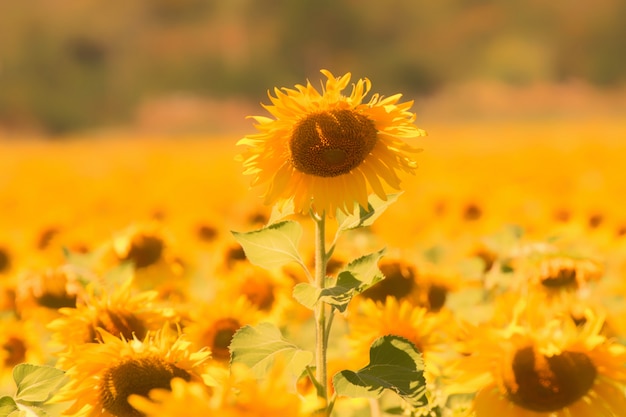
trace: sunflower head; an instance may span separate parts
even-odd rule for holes
[[[485,323],[478,326],[469,326],[459,352],[464,355],[458,362],[456,381],[457,387],[450,387],[451,392],[465,384],[468,392],[475,391],[474,408],[477,417],[496,415],[504,413],[517,417],[530,417],[544,414],[556,417],[574,416],[587,417],[596,416],[600,409],[607,415],[619,415],[618,409],[626,405],[626,396],[616,388],[626,380],[626,373],[623,368],[626,349],[600,334],[604,318],[590,311],[586,312],[587,321],[580,327],[570,318],[566,317],[541,319],[539,314],[527,303],[518,303],[508,325]]]
[[[15,318],[4,318],[0,323],[0,376],[5,371],[11,371],[14,366],[24,362],[37,363],[45,363],[45,355],[40,338],[40,330],[34,321],[30,320],[22,320]]]
[[[581,257],[559,252],[539,254],[523,262],[522,266],[518,271],[524,275],[522,281],[532,291],[542,295],[552,303],[576,298],[580,291],[593,282],[599,281],[604,276],[604,268],[601,263],[591,258]]]
[[[132,280],[129,279],[111,291],[98,290],[91,284],[87,286],[87,293],[84,302],[79,303],[73,308],[65,308],[59,309],[60,317],[48,324],[48,329],[53,331],[52,338],[60,345],[66,348],[78,344],[103,341],[99,329],[103,329],[117,337],[122,337],[130,341],[134,337],[142,339],[151,331],[157,330],[173,317],[164,309],[157,306],[156,299],[159,294],[155,291],[132,292]]]
[[[66,354],[64,363],[69,381],[56,396],[55,402],[75,401],[64,414],[72,416],[82,415],[131,417],[145,415],[133,407],[128,401],[128,396],[135,395],[146,397],[154,389],[171,389],[171,381],[176,378],[186,381],[202,382],[210,355],[209,351],[196,351],[180,334],[176,334],[167,325],[157,332],[151,332],[142,340],[135,338],[128,340],[116,337],[104,330],[99,329],[101,343],[87,343],[75,346],[70,353]]]
[[[208,348],[214,360],[226,364],[230,359],[230,353],[229,346],[233,336],[243,325],[255,325],[263,315],[244,295],[240,295],[229,303],[224,303],[223,299],[231,295],[225,295],[221,297],[217,297],[214,302],[203,304],[196,310],[191,312],[190,322],[185,326],[185,332],[193,346],[200,348]]]
[[[48,268],[42,271],[34,271],[25,273],[19,277],[15,298],[16,309],[20,317],[31,317],[45,310],[56,313],[57,309],[65,307],[74,307],[78,301],[84,294],[84,289],[80,275],[76,269],[70,265],[64,265],[58,267]]]
[[[409,111],[412,102],[399,103],[400,94],[385,98],[375,95],[365,104],[364,99],[371,87],[369,79],[360,79],[354,84],[350,95],[345,96],[341,93],[349,84],[351,73],[336,78],[329,71],[321,70],[327,79],[321,93],[308,82],[306,86],[298,85],[293,89],[274,89],[275,96],[269,95],[272,104],[263,106],[274,118],[254,116],[259,133],[247,136],[237,143],[249,147],[240,157],[248,174],[254,175],[253,185],[266,184],[265,201],[267,205],[292,199],[296,213],[307,213],[310,209],[333,216],[337,209],[352,214],[356,203],[367,209],[367,197],[372,191],[386,201],[385,184],[399,190],[400,180],[396,171],[414,172],[417,163],[408,155],[419,150],[407,145],[403,140],[425,135],[424,131],[414,126],[415,114]]]

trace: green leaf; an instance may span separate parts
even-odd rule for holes
[[[397,394],[415,408],[421,407],[427,404],[425,380],[423,374],[424,367],[422,356],[411,342],[401,337],[393,335],[388,335],[375,339],[370,348],[370,362],[367,366],[356,372],[345,370],[338,373],[333,377],[334,388],[339,395],[354,397],[379,398],[385,390],[389,390]]]
[[[384,278],[382,271],[378,268],[378,263],[381,257],[385,255],[386,249],[384,248],[376,252],[363,256],[352,261],[338,273],[347,272],[351,274],[363,284],[359,288],[360,293]]]
[[[294,299],[304,306],[312,310],[313,310],[316,304],[320,297],[321,291],[313,285],[306,283],[299,283],[294,286],[292,293]]]
[[[33,403],[47,401],[66,381],[65,372],[52,366],[25,364],[19,364],[14,367],[13,372],[13,377],[17,386],[17,392],[14,398],[19,402],[29,402]]]
[[[397,200],[401,193],[387,195],[387,200],[383,200],[375,194],[371,194],[368,198],[368,206],[367,210],[362,207],[357,203],[355,205],[355,209],[353,214],[347,215],[340,210],[337,210],[336,217],[339,226],[338,231],[344,231],[372,225],[377,218],[392,204]]]
[[[268,221],[268,225],[270,225],[278,222],[286,217],[291,215],[295,213],[295,206],[292,198],[283,204],[282,207],[278,204],[274,205]]]
[[[9,396],[2,396],[4,397],[0,397],[0,416],[7,416],[14,412],[19,410],[17,405],[13,398]]]
[[[229,347],[231,354],[231,363],[243,363],[251,369],[256,377],[261,378],[265,377],[276,358],[280,356],[286,360],[287,367],[295,376],[299,376],[313,359],[312,352],[302,350],[282,337],[280,330],[270,323],[261,323],[255,326],[246,325],[237,331],[233,337]]]
[[[378,262],[385,252],[385,248],[379,251],[359,258],[351,262],[339,272],[335,284],[320,290],[314,286],[308,283],[300,283],[295,286],[293,290],[293,295],[296,300],[309,309],[314,309],[316,303],[320,300],[336,307],[338,311],[344,312],[352,298],[357,294],[365,290],[384,278],[384,276],[378,267]]]
[[[361,287],[363,287],[363,282],[358,279],[349,271],[343,271],[338,274],[337,282],[334,286],[323,289],[320,294],[320,299],[328,304],[333,305],[341,312],[344,312],[352,298],[359,292]]]
[[[278,268],[290,262],[303,263],[298,251],[298,246],[302,233],[302,228],[300,224],[294,221],[282,221],[252,232],[232,232],[233,236],[242,246],[246,256],[250,262],[258,266],[268,269]]]
[[[33,416],[42,417],[50,417],[51,415],[45,410],[43,408],[31,405],[26,405],[28,406],[24,406],[25,410],[21,410],[19,411],[25,414],[22,414],[10,415],[7,417],[29,417]],[[61,415],[59,414],[61,413],[57,414],[55,415]]]

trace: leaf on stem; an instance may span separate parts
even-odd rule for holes
[[[338,231],[344,231],[372,225],[377,218],[392,204],[397,200],[401,193],[387,195],[387,200],[383,200],[375,194],[370,195],[368,198],[368,206],[367,210],[356,203],[355,209],[353,214],[347,215],[340,210],[337,211],[336,218],[339,226]]]
[[[291,215],[295,214],[295,206],[292,198],[282,204],[282,205],[276,203],[273,207],[267,224],[269,225],[274,224],[278,222]]]
[[[300,283],[295,286],[293,290],[293,295],[296,300],[309,309],[314,309],[316,303],[320,300],[336,307],[338,311],[344,312],[352,298],[359,293],[364,291],[384,278],[384,276],[378,267],[378,262],[385,252],[385,248],[379,251],[359,258],[351,262],[338,273],[335,285],[320,289],[308,283]]]
[[[2,396],[4,397],[0,397],[0,416],[8,416],[12,413],[17,412],[19,412],[19,409],[14,399],[9,396]]]
[[[13,377],[17,386],[17,391],[15,395],[15,400],[19,402],[41,403],[46,401],[67,381],[65,375],[64,371],[51,366],[27,364],[19,364],[14,367],[13,372]]]
[[[375,340],[370,347],[370,364],[356,372],[347,370],[337,373],[333,378],[334,387],[338,395],[352,397],[379,398],[385,390],[389,390],[397,394],[415,408],[421,407],[427,404],[426,385],[423,374],[424,366],[421,354],[411,342],[401,337],[393,335],[386,335]]]
[[[273,269],[281,267],[290,262],[295,262],[303,264],[298,250],[298,246],[302,233],[302,228],[300,224],[294,221],[282,221],[284,222],[275,223],[261,229],[249,232],[232,232],[233,236],[243,248],[246,256],[251,263],[267,269]]]
[[[302,350],[292,343],[285,340],[277,327],[270,323],[261,323],[255,326],[246,325],[236,332],[229,347],[231,354],[231,363],[242,363],[249,367],[258,379],[266,376],[275,360],[279,355],[284,358],[288,368],[296,376],[301,375],[305,368],[313,359],[312,352]]]

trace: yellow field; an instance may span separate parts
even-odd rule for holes
[[[236,309],[234,300],[242,293],[268,319],[310,345],[306,324],[311,315],[290,300],[292,282],[284,277],[264,278],[256,268],[234,266],[245,263],[230,230],[247,231],[263,226],[272,210],[262,205],[257,189],[250,190],[239,163],[235,161],[237,136],[168,138],[130,137],[73,138],[63,141],[22,140],[0,142],[0,270],[4,334],[0,334],[0,347],[4,346],[2,374],[3,392],[11,395],[10,369],[21,361],[54,365],[53,349],[47,340],[60,341],[46,325],[60,316],[54,303],[46,305],[40,293],[48,291],[57,297],[69,288],[70,275],[59,278],[60,268],[79,259],[101,278],[125,259],[150,264],[135,271],[136,291],[157,289],[160,308],[169,308],[182,326],[189,325],[192,337],[204,320],[208,327],[222,323],[219,314],[234,314],[240,326],[261,320]],[[626,119],[596,118],[443,124],[424,126],[430,135],[420,139],[419,168],[415,177],[404,177],[403,194],[367,232],[347,234],[336,253],[340,263],[386,246],[388,261],[415,267],[417,286],[425,279],[429,289],[444,287],[449,293],[447,308],[451,314],[476,324],[487,314],[471,296],[464,302],[451,294],[480,284],[489,292],[501,284],[505,299],[521,297],[490,265],[510,266],[506,262],[521,256],[515,250],[553,244],[559,254],[600,264],[605,280],[584,297],[589,306],[605,306],[610,335],[623,348],[626,330],[620,320],[626,288],[621,282],[626,271],[626,215],[623,198],[626,193]],[[341,350],[360,341],[349,329],[340,336],[349,339],[330,351],[329,370],[338,370]],[[155,255],[148,246],[130,255],[140,235],[158,237],[160,243]],[[367,350],[356,349],[341,365],[361,366],[367,363]],[[357,415],[345,410],[366,408],[368,403],[337,404],[338,415]],[[416,310],[427,305],[428,314],[442,314],[419,294],[413,300]],[[210,345],[215,359],[228,358],[227,345]],[[348,317],[342,323],[367,333],[368,325]],[[302,242],[307,260],[313,246],[307,233]],[[413,337],[407,329],[400,312],[399,327],[405,338]],[[502,308],[497,297],[487,303],[497,311]],[[359,300],[362,315],[374,308]],[[494,314],[492,321],[500,323],[508,313]],[[98,252],[93,264],[81,257]],[[286,276],[297,281],[302,278],[288,269]],[[126,272],[113,274],[119,284]],[[515,268],[528,268],[523,259]],[[379,317],[376,326],[390,318]],[[63,248],[75,254],[67,258]],[[110,329],[105,320],[98,325]],[[455,340],[465,341],[459,332]]]
[[[588,120],[511,123],[438,125],[428,127],[429,135],[418,142],[425,151],[419,156],[420,168],[416,177],[404,177],[404,194],[376,229],[390,245],[428,244],[429,239],[455,238],[463,234],[478,238],[507,224],[517,224],[541,238],[567,227],[572,233],[608,239],[624,233],[626,222],[620,196],[626,192],[626,172],[622,167],[626,153],[626,124],[623,120]],[[133,223],[159,218],[183,240],[188,239],[198,225],[204,222],[223,229],[245,225],[245,218],[270,211],[257,197],[259,190],[248,190],[248,181],[234,157],[240,150],[234,144],[240,138],[235,137],[162,139],[148,137],[90,138],[53,142],[36,141],[0,142],[0,193],[2,244],[17,255],[33,249],[42,231],[56,229],[58,244],[89,244]],[[398,233],[399,222],[410,228],[411,234]]]

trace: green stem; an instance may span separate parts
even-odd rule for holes
[[[327,349],[327,340],[328,334],[326,324],[327,319],[326,316],[326,303],[319,301],[315,307],[316,347],[316,378],[322,387],[321,395],[325,409],[328,403],[327,363],[326,357]],[[325,286],[327,261],[328,261],[325,246],[325,212],[320,215],[313,215],[315,222],[315,284],[318,289],[322,290]]]

